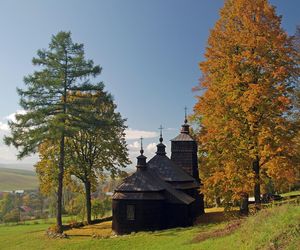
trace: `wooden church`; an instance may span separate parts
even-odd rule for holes
[[[157,146],[157,151],[155,156],[147,162],[142,147],[139,155],[137,158],[137,171],[125,179],[115,190],[112,203],[113,217],[112,229],[118,234],[126,234],[139,231],[151,231],[175,227],[183,227],[192,225],[196,217],[204,212],[204,207],[203,196],[200,192],[201,181],[199,178],[197,152],[197,142],[190,136],[189,126],[186,119],[182,126],[180,134],[171,141],[171,159],[167,157],[165,150],[166,146],[163,143],[162,132],[160,135],[159,143]]]

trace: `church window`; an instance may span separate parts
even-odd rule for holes
[[[135,220],[135,206],[133,205],[127,205],[127,220]]]

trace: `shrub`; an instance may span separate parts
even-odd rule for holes
[[[4,215],[3,220],[6,223],[12,222],[16,222],[20,221],[20,214],[18,209],[14,209],[12,210],[6,214]]]

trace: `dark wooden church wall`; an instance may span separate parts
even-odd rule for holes
[[[198,172],[197,151],[197,144],[193,141],[188,142],[184,141],[172,141],[171,150],[171,160],[176,164],[182,168],[185,172],[192,176],[197,180],[199,179]]]
[[[133,232],[142,231],[152,231],[161,229],[165,228],[164,216],[163,215],[164,201],[150,200],[113,200],[113,230],[119,234],[125,234]],[[127,212],[127,205],[135,205],[135,220],[128,220],[126,212]]]
[[[193,223],[193,218],[192,214],[193,212],[193,208],[191,205],[181,204],[173,204],[167,203],[164,210],[165,211],[166,227],[166,228],[179,227],[184,227],[191,226]]]
[[[196,188],[192,188],[194,189],[188,189],[180,190],[194,198],[195,200],[195,201],[192,205],[192,214],[194,218],[199,215],[203,214],[204,212],[204,198],[203,194],[199,193],[199,190]]]

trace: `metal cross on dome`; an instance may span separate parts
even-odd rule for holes
[[[187,108],[186,105],[184,109],[185,111],[185,121],[183,122],[187,123]]]
[[[143,156],[144,151],[143,148],[143,139],[145,138],[141,137],[140,138],[141,144],[141,148],[140,152]]]
[[[160,132],[160,137],[159,141],[162,142],[163,141],[162,134],[162,130],[164,129],[161,124],[159,128]]]

